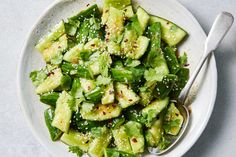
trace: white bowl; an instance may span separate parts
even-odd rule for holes
[[[41,55],[36,51],[34,47],[37,41],[44,35],[58,22],[62,19],[64,19],[85,8],[87,4],[92,4],[96,3],[101,6],[102,0],[64,0],[54,2],[42,15],[30,32],[22,51],[19,64],[17,84],[19,98],[22,110],[32,131],[37,138],[54,156],[61,157],[67,157],[72,156],[65,145],[59,142],[51,142],[48,131],[44,122],[43,112],[48,107],[40,103],[38,97],[35,93],[30,79],[29,78],[29,74],[32,70],[39,69],[44,65]],[[164,156],[172,157],[181,156],[186,153],[197,140],[206,126],[213,109],[216,95],[217,83],[217,73],[214,55],[212,56],[204,67],[195,85],[194,90],[190,95],[196,96],[191,105],[191,118],[189,126],[184,138],[183,138],[173,150],[161,156]],[[189,58],[190,68],[192,72],[199,60],[204,50],[204,43],[206,36],[203,30],[197,21],[188,10],[175,0],[134,0],[133,2],[140,5],[151,14],[158,15],[168,19],[176,23],[185,29],[189,34],[189,36],[185,42],[180,46],[180,52],[187,52]],[[144,156],[155,156],[150,154]]]

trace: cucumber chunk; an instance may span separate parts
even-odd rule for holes
[[[156,120],[153,124],[145,133],[145,138],[148,145],[148,146],[153,147],[157,147],[159,143],[161,140],[161,139],[163,132],[162,125],[163,127],[163,118],[164,114],[162,112],[159,118],[159,119]]]
[[[103,105],[104,104],[109,104],[114,103],[115,100],[114,87],[112,82],[111,84],[109,84],[106,88],[104,92],[104,94],[101,101]]]
[[[138,7],[136,14],[137,14],[138,20],[143,31],[144,32],[148,24],[150,18],[149,14],[143,9],[144,8]]]
[[[126,132],[125,131],[125,127],[123,126],[119,127],[118,129],[112,130],[112,133],[115,141],[114,142],[117,148],[117,150],[129,153],[132,153],[132,149],[130,143],[129,138]]]
[[[100,132],[100,136],[95,137],[89,146],[89,148],[88,153],[90,157],[103,157],[104,153],[105,148],[106,149],[110,142],[112,137],[110,132],[108,128],[104,127],[102,127]]]
[[[147,106],[143,109],[142,110],[142,115],[147,119],[148,123],[152,122],[155,117],[156,119],[157,114],[158,116],[162,110],[167,107],[167,106],[169,102],[169,98],[167,96],[166,98],[157,100],[155,100],[152,102]]]
[[[170,47],[166,47],[164,50],[164,54],[166,59],[167,64],[171,74],[175,74],[180,70],[180,66],[178,62],[178,60],[176,56],[175,50],[174,49]]]
[[[163,127],[166,133],[171,135],[175,135],[174,136],[178,134],[180,130],[183,123],[183,117],[180,113],[178,109],[176,108],[174,103],[171,103],[164,118],[164,122]]]
[[[151,16],[150,19],[150,24],[152,24],[156,22],[160,22],[162,27],[161,26],[162,34],[162,38],[169,46],[173,46],[178,44],[187,36],[187,32],[180,27],[173,23],[163,18],[156,16]]]
[[[92,138],[90,134],[86,133],[86,134],[78,132],[73,130],[69,130],[69,132],[68,133],[64,133],[61,138],[60,140],[64,143],[70,146],[75,146],[79,147],[82,151],[88,151],[89,146],[92,140]]]
[[[126,30],[124,34],[124,37],[121,43],[121,50],[122,54],[120,54],[128,57],[134,58],[136,56],[133,53],[134,42],[137,38],[137,36],[134,30]]]
[[[129,137],[129,139],[132,150],[133,153],[136,154],[144,152],[144,147],[145,143],[143,134],[142,129],[142,125],[139,123],[134,121],[130,121],[124,125],[125,129],[126,132]]]
[[[53,119],[52,125],[57,128],[66,133],[68,132],[72,115],[71,106],[73,106],[74,100],[73,102],[73,97],[69,95],[66,91],[63,91],[58,99],[56,104],[55,115]]]
[[[92,106],[92,109],[88,111],[87,110],[84,106],[83,108],[84,103],[81,108],[80,112],[83,119],[94,121],[101,121],[106,120],[117,117],[120,115],[121,111],[122,110],[120,106],[114,103],[113,104],[109,104],[105,105],[101,104],[98,104],[94,106]]]
[[[119,104],[122,108],[126,108],[130,106],[134,105],[139,102],[140,98],[132,89],[129,89],[127,85],[120,83],[116,83],[115,87],[116,93],[116,99],[118,100]]]
[[[80,57],[79,56],[80,54],[83,50],[84,45],[83,44],[79,44],[75,46],[67,52],[65,54],[63,58],[63,60],[68,61],[66,62],[70,62],[74,64],[78,64],[79,62]]]
[[[46,36],[47,37],[42,38],[36,46],[36,48],[39,52],[43,52],[43,51],[51,46],[54,41],[58,39],[64,34],[65,34],[65,28],[64,23],[62,20],[60,23],[55,26],[55,27],[51,32],[51,33]]]
[[[96,88],[96,85],[94,80],[90,80],[81,78],[80,81],[81,86],[85,93],[91,92],[92,90]]]
[[[134,15],[134,14],[133,10],[132,5],[130,5],[128,6],[123,9],[125,18],[128,19],[132,18]]]
[[[125,8],[127,6],[131,4],[131,0],[104,0],[103,12],[102,17],[102,23],[103,25],[106,24],[107,21],[109,17],[109,11],[110,7],[112,7],[116,8],[120,10]]]
[[[147,81],[144,85],[144,86],[140,88],[140,90],[139,95],[141,99],[140,100],[140,104],[144,106],[146,106],[150,103],[153,98],[153,93],[154,89],[156,86],[155,80],[154,82],[149,82]]]
[[[52,127],[52,122],[55,115],[55,110],[52,108],[47,108],[49,109],[45,110],[44,115],[45,122],[47,127],[50,134],[51,140],[54,141],[55,141],[61,136],[62,132],[62,131],[57,128],[53,126]]]
[[[61,85],[61,81],[63,77],[61,70],[61,69],[58,68],[58,69],[53,70],[52,74],[47,77],[36,89],[36,93],[39,94],[43,94],[49,92],[50,92],[55,89]]]
[[[106,23],[106,41],[113,41],[117,43],[119,43],[122,39],[122,34],[124,30],[124,14],[122,10],[119,10],[113,7],[110,7],[109,11],[109,15],[108,19]]]
[[[64,35],[62,36],[57,40],[59,41],[52,42],[50,47],[47,48],[42,51],[41,53],[45,61],[52,64],[60,64],[63,58],[62,53],[66,50],[68,45],[67,42],[67,37],[68,36]]]
[[[143,56],[147,49],[148,48],[150,39],[144,36],[139,36],[134,46],[134,57],[130,57],[133,59],[138,59]]]

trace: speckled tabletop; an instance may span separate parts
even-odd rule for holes
[[[49,157],[51,156],[39,143],[31,133],[21,112],[17,98],[16,87],[16,74],[17,64],[21,48],[28,32],[41,13],[54,0],[1,0],[0,5],[0,89],[0,116],[0,156],[5,157],[33,157]],[[233,27],[217,51],[216,55],[216,59],[218,71],[218,92],[215,107],[211,118],[207,127],[197,142],[185,155],[185,157],[219,157],[223,156],[232,157],[236,155],[236,124],[235,126],[236,118],[235,114],[236,108],[236,83],[235,79],[236,75],[236,22]],[[188,8],[199,21],[206,32],[208,32],[214,19],[218,12],[223,11],[230,11],[236,18],[236,0],[180,0],[181,3]]]

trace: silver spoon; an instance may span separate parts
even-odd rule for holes
[[[191,76],[185,87],[184,87],[179,96],[177,101],[176,106],[180,111],[184,119],[184,121],[181,130],[176,138],[173,139],[172,144],[165,149],[161,150],[157,148],[149,148],[149,152],[158,155],[160,155],[167,152],[168,151],[180,140],[184,133],[188,125],[190,117],[189,111],[187,107],[184,104],[190,90],[193,84],[203,65],[207,59],[210,55],[218,46],[231,27],[233,23],[234,19],[233,15],[227,12],[223,12],[219,14],[215,20],[211,29],[205,42],[205,49],[200,61],[197,66],[197,67]]]

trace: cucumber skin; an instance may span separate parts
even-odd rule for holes
[[[53,119],[52,125],[55,127],[56,127],[65,133],[67,133],[69,130],[70,123],[72,115],[71,105],[72,106],[74,105],[70,103],[74,103],[73,98],[73,97],[69,95],[66,91],[63,91],[58,99],[56,104],[55,115]]]
[[[45,104],[52,106],[50,107],[55,107],[56,106],[56,102],[59,97],[59,93],[55,92],[51,92],[53,93],[47,93],[40,96],[40,101]]]
[[[169,69],[171,74],[175,74],[180,70],[180,66],[178,60],[176,56],[176,54],[173,48],[169,47],[166,47],[164,50],[164,55]]]
[[[177,45],[182,42],[184,38],[188,35],[186,31],[177,25],[172,22],[169,21],[161,17],[151,15],[149,23],[152,24],[156,22],[160,22],[162,26],[161,28],[162,32],[162,38],[169,46],[173,46]]]
[[[51,108],[47,108],[49,109],[45,110],[44,115],[45,122],[47,127],[50,134],[51,140],[54,141],[58,140],[62,134],[62,131],[61,131],[57,128],[53,126],[52,127],[52,123],[55,113],[55,109]]]

